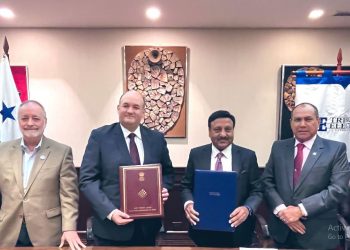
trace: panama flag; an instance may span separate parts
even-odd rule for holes
[[[22,137],[21,136],[17,119],[18,113],[18,109],[21,102],[14,80],[9,63],[9,60],[5,54],[1,59],[0,66],[0,142],[3,142],[15,139]]]

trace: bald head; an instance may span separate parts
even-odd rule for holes
[[[122,103],[124,98],[128,98],[130,97],[136,99],[134,100],[139,99],[139,100],[142,104],[143,109],[144,107],[144,99],[141,93],[137,91],[133,90],[130,90],[122,94],[119,100],[119,106]]]

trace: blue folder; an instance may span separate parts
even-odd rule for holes
[[[194,183],[194,208],[199,214],[200,221],[193,227],[193,229],[215,231],[233,232],[234,230],[229,223],[229,216],[236,207],[237,205],[237,172],[216,171],[204,170],[195,170]]]

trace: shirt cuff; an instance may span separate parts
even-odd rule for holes
[[[191,200],[189,200],[185,202],[184,205],[184,211],[185,209],[188,204],[193,204],[195,203]]]
[[[303,216],[306,217],[308,216],[308,214],[303,204],[301,203],[298,204],[298,205],[301,210]]]
[[[112,220],[112,216],[117,212],[120,210],[118,209],[113,209],[115,210],[111,210],[113,211],[109,213],[107,217],[109,220]]]
[[[247,208],[249,212],[249,216],[252,216],[254,214],[252,209],[249,205],[245,205],[243,206]]]
[[[273,212],[274,214],[275,215],[276,215],[281,211],[287,208],[285,204],[281,204],[279,205],[275,208]]]

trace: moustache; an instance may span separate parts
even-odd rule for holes
[[[219,137],[218,140],[229,140],[229,137]]]

